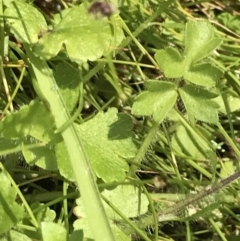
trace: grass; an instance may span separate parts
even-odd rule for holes
[[[1,0],[0,40],[1,68],[2,85],[0,91],[1,120],[0,127],[1,181],[0,214],[1,238],[40,240],[81,240],[85,239],[104,240],[177,240],[234,240],[238,239],[239,223],[239,127],[240,86],[239,77],[239,19],[240,3],[236,1],[160,1],[148,0],[139,1],[118,1],[118,11],[107,17],[101,16],[97,8],[97,19],[89,13],[88,9],[93,7],[89,1],[54,1],[55,5],[42,6],[40,1],[16,1],[11,4]],[[62,10],[58,12],[59,5]]]

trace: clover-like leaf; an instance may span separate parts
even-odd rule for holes
[[[197,64],[192,66],[186,73],[185,71],[184,78],[187,80],[195,84],[207,87],[211,87],[216,85],[218,82],[220,78],[223,73],[222,70],[221,70],[215,66],[209,63],[200,63],[202,64]]]
[[[5,10],[4,15],[7,22],[10,26],[10,30],[14,35],[20,42],[25,43],[33,44],[37,42],[38,40],[38,35],[41,30],[46,29],[47,29],[47,25],[45,20],[43,16],[37,9],[37,8],[28,3],[24,1],[18,1],[18,0],[10,3],[9,7]]]
[[[207,21],[190,21],[186,24],[185,39],[185,49],[182,55],[178,51],[171,47],[169,47],[164,50],[158,50],[155,56],[156,61],[166,77],[171,78],[178,78],[183,77],[192,82],[193,83],[208,87],[214,85],[222,73],[220,69],[209,64],[206,64],[194,66],[193,67],[194,63],[206,57],[210,54],[221,44],[222,40],[215,36],[214,29],[211,24]]]
[[[181,97],[183,101],[188,114],[188,118],[192,121],[194,117],[195,119],[210,123],[215,124],[218,122],[218,110],[219,106],[215,100],[213,99],[217,97],[217,94],[216,94],[204,89],[198,88],[192,85],[186,85],[179,90]]]
[[[120,44],[124,37],[122,29],[116,16],[113,16],[110,22],[107,18],[96,19],[89,14],[84,4],[77,7],[72,7],[53,30],[51,33],[45,35],[34,48],[34,52],[43,58],[48,59],[57,55],[63,45],[65,46],[69,57],[71,60],[79,62],[85,62],[89,60],[93,61],[108,53],[115,47]]]
[[[170,82],[156,81],[152,80],[154,81],[149,81],[146,83],[147,91],[145,91],[138,96],[137,97],[133,105],[132,110],[132,114],[137,115],[142,115],[146,116],[153,115],[153,117],[155,121],[160,123],[167,115],[175,103],[177,98],[176,85]]]
[[[186,24],[185,39],[185,49],[183,54],[185,58],[189,59],[189,60],[192,64],[204,58],[210,54],[211,54],[214,49],[215,49],[221,44],[222,40],[219,38],[215,36],[214,28],[213,27],[210,22],[205,20],[200,20],[202,21],[190,21]]]
[[[183,58],[178,51],[171,47],[169,47],[164,50],[158,50],[155,55],[155,58],[160,68],[164,73],[165,76],[169,78],[177,78],[182,77],[185,71],[185,69],[187,66]]]

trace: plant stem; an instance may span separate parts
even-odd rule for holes
[[[240,171],[238,171],[233,174],[213,185],[208,186],[198,193],[193,195],[191,195],[187,198],[177,203],[162,211],[158,214],[158,218],[159,222],[165,221],[172,217],[176,215],[183,210],[188,206],[193,203],[198,202],[207,196],[211,195],[211,194],[215,193],[221,189],[222,189],[239,178],[240,176]]]

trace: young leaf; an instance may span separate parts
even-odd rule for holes
[[[132,114],[137,115],[144,115],[146,116],[153,115],[154,120],[159,123],[166,117],[168,113],[172,108],[175,103],[177,98],[176,85],[172,83],[168,82],[158,81],[149,81],[145,84],[148,90],[143,92],[138,96],[137,96],[136,100],[133,105],[132,110]]]
[[[188,71],[185,72],[184,77],[188,81],[197,85],[208,87],[216,86],[220,78],[223,73],[220,69],[216,67],[209,63],[200,63],[202,64],[197,64],[190,67]]]
[[[0,192],[1,196],[0,201],[0,230],[0,234],[3,234],[9,231],[17,222],[23,218],[23,215],[24,211],[23,207],[17,204],[16,199],[17,194],[15,189],[12,187],[10,182],[6,174],[2,171],[1,173],[0,171],[0,184],[1,182],[0,188]]]
[[[23,43],[33,44],[37,42],[38,40],[38,35],[41,30],[45,30],[47,29],[47,25],[45,20],[42,14],[38,11],[36,7],[34,7],[30,4],[24,1],[13,1],[5,11],[4,14],[5,18],[7,22],[11,27],[10,30],[18,40],[19,41]]]
[[[52,57],[56,56],[64,44],[66,48],[69,58],[74,61],[85,62],[89,60],[93,61],[108,53],[115,47],[120,44],[124,37],[122,29],[116,17],[112,17],[110,22],[105,18],[98,19],[94,19],[88,12],[84,4],[77,7],[72,7],[70,11],[65,15],[59,23],[54,29],[51,33],[45,35],[33,49],[35,53],[45,59],[49,59]]]
[[[186,108],[188,116],[190,120],[193,120],[193,118],[209,123],[216,124],[218,121],[218,110],[219,106],[215,100],[213,98],[217,97],[217,95],[204,89],[196,88],[195,86],[191,85],[186,85],[180,89],[179,88],[179,92]]]
[[[221,44],[222,40],[219,38],[215,36],[214,28],[212,26],[209,22],[210,21],[203,20],[201,21],[190,21],[186,24],[185,41],[185,50],[183,54],[184,58],[188,58],[191,63],[194,63],[204,58],[210,54],[211,54],[214,49],[215,49]]]

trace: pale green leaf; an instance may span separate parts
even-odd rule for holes
[[[143,193],[139,195],[138,190],[133,186],[121,185],[123,186],[119,186],[113,190],[104,190],[102,194],[118,209],[127,217],[130,218],[138,217],[140,215],[144,215],[148,211],[148,207],[149,203],[147,197]],[[84,231],[84,237],[91,238],[92,236],[91,232],[89,228],[83,204],[80,197],[77,201],[77,205],[74,209],[74,213],[79,219],[74,222],[74,230],[83,229]],[[113,228],[116,240],[120,241],[124,240],[129,241],[130,237],[126,236],[119,228],[114,222],[122,220],[105,202],[104,206],[108,216],[112,220],[111,225],[112,229]]]
[[[37,9],[37,8],[26,2],[17,0],[12,2],[5,11],[4,14],[5,18],[7,22],[10,26],[10,30],[14,35],[20,42],[25,43],[33,44],[37,42],[38,40],[38,35],[41,30],[45,30],[47,29],[47,25],[45,20],[43,16]]]
[[[186,24],[185,41],[185,45],[184,58],[186,58],[192,63],[194,63],[204,58],[210,54],[221,44],[222,40],[219,38],[215,36],[214,28],[213,27],[210,22],[205,20],[200,20],[202,21],[190,21]]]
[[[74,61],[85,62],[89,60],[93,61],[112,51],[112,49],[120,44],[124,37],[122,29],[116,16],[113,16],[110,22],[107,18],[96,19],[88,13],[86,6],[83,4],[77,7],[72,7],[70,11],[66,14],[52,32],[45,35],[34,48],[34,52],[43,58],[46,59],[56,56],[64,44],[66,48],[69,58]]]
[[[41,228],[43,241],[54,241],[52,240],[61,241],[67,241],[67,232],[65,228],[61,225],[56,223],[50,222],[42,222],[41,224]]]
[[[10,230],[10,231],[5,234],[5,235],[0,237],[0,241],[32,241],[32,239],[31,239],[26,235],[14,230]]]
[[[169,47],[164,50],[158,50],[155,55],[155,58],[158,64],[160,69],[163,71],[165,76],[169,78],[177,78],[182,77],[184,73],[186,68],[188,67],[184,61],[183,62],[183,58],[178,51],[171,47]]]

